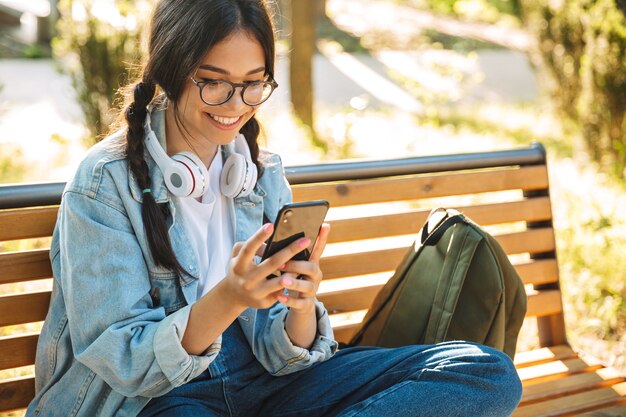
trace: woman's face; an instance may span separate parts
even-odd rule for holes
[[[201,154],[208,153],[221,145],[231,142],[244,124],[253,116],[259,106],[252,107],[242,102],[241,88],[237,88],[232,97],[225,103],[215,106],[208,105],[201,100],[199,87],[189,78],[179,102],[179,115],[184,127],[190,136],[189,140],[197,152]],[[226,80],[237,83],[265,80],[265,57],[263,49],[259,42],[251,35],[245,32],[237,32],[213,46],[202,61],[200,66],[193,77],[197,82],[201,83],[211,80]],[[168,136],[168,149],[171,142]],[[179,142],[177,148],[184,145]]]

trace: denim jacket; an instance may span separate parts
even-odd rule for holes
[[[152,397],[160,396],[193,379],[204,371],[220,352],[221,336],[201,356],[189,355],[181,345],[191,306],[196,300],[198,263],[185,235],[185,228],[165,187],[162,174],[148,153],[144,155],[150,170],[152,191],[156,201],[168,207],[169,236],[180,263],[194,278],[179,279],[170,271],[155,265],[150,253],[141,214],[142,193],[124,155],[124,135],[120,131],[92,148],[65,189],[50,250],[54,279],[50,308],[39,339],[36,360],[36,396],[28,408],[27,416],[136,416]],[[298,371],[331,357],[336,347],[327,313],[322,304],[317,302],[318,332],[312,347],[308,350],[293,345],[285,331],[284,322],[288,309],[279,303],[268,309],[246,309],[238,319],[256,359],[272,374],[278,376]],[[234,199],[235,241],[244,241],[262,226],[264,212],[273,219],[283,203],[290,201],[291,195],[279,156],[263,152],[260,158],[265,169],[251,196]],[[152,125],[160,141],[164,143],[163,112],[153,112]]]

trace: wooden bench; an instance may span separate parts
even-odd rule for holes
[[[534,350],[518,352],[515,361],[524,385],[523,401],[514,416],[626,416],[626,382],[623,376],[594,359],[574,351],[567,343],[554,238],[545,151],[540,144],[526,148],[501,151],[388,160],[336,163],[286,168],[296,200],[327,199],[331,204],[329,215],[332,231],[322,264],[325,277],[319,297],[331,313],[337,339],[346,341],[355,330],[374,296],[388,278],[412,241],[433,206],[455,207],[493,233],[511,257],[527,287],[528,311],[520,345],[535,346]],[[35,394],[32,374],[38,329],[47,312],[51,272],[46,246],[53,229],[63,184],[32,184],[0,187],[0,264],[0,310],[0,373],[10,374],[0,381],[0,412],[24,408]],[[38,249],[22,249],[27,244],[16,241],[34,238]]]

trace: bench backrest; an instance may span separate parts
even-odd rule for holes
[[[421,157],[379,161],[359,161],[286,168],[296,201],[327,199],[331,206],[328,217],[331,227],[330,242],[321,263],[325,277],[319,297],[329,310],[338,341],[346,341],[352,335],[377,292],[391,275],[432,208],[436,206],[455,207],[494,234],[512,260],[527,287],[528,299],[527,318],[537,318],[539,346],[552,346],[566,343],[545,154],[542,145],[534,144],[528,148],[503,151]],[[47,312],[50,295],[51,268],[48,256],[49,239],[55,222],[63,184],[39,184],[35,185],[0,186],[0,411],[25,407],[34,395],[33,368],[38,332]]]

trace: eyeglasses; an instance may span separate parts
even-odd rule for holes
[[[202,101],[208,105],[215,106],[223,104],[230,100],[234,94],[236,88],[241,87],[241,96],[244,103],[250,106],[257,106],[267,100],[278,85],[273,79],[268,80],[240,83],[234,83],[227,80],[209,80],[200,82],[191,77],[194,84],[198,87]]]

